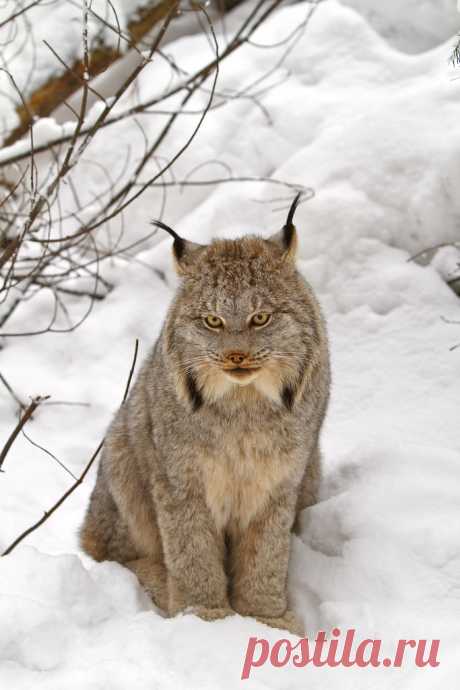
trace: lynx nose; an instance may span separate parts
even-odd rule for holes
[[[225,354],[226,359],[236,365],[241,365],[245,360],[247,358],[247,354],[242,352],[238,352],[234,351],[236,352],[230,352]]]

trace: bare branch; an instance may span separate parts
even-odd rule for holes
[[[32,416],[34,412],[44,400],[48,399],[49,396],[41,397],[39,396],[33,399],[22,415],[13,431],[6,442],[0,454],[0,471],[3,472],[2,468],[7,455],[18,435],[28,421]]]
[[[25,410],[27,406],[16,393],[13,388],[3,374],[0,371],[0,380],[11,396],[18,405],[20,410]]]

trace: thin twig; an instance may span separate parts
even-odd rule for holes
[[[13,431],[6,442],[0,454],[0,472],[3,472],[2,467],[8,453],[21,430],[32,416],[34,412],[43,401],[49,398],[49,396],[38,396],[33,399],[22,415]]]
[[[8,391],[12,397],[19,406],[20,410],[25,410],[27,406],[20,398],[16,393],[10,384],[2,373],[0,371],[0,380]]]
[[[30,444],[43,452],[50,457],[67,473],[74,479],[76,480],[77,478],[65,464],[50,451],[46,448],[42,446],[31,438],[25,431],[26,430],[22,429],[22,434],[25,438]]]

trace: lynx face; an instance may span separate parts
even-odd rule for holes
[[[168,320],[169,343],[187,394],[197,403],[210,402],[229,396],[264,396],[290,408],[300,392],[306,373],[314,363],[319,344],[317,304],[310,288],[296,271],[294,262],[295,232],[288,244],[282,232],[268,240],[250,236],[235,240],[217,240],[207,247],[185,242],[175,260],[183,281]]]

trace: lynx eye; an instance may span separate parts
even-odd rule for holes
[[[209,315],[204,318],[205,325],[210,328],[213,329],[218,329],[222,328],[224,324],[223,321],[220,317],[213,315]]]
[[[260,312],[253,315],[250,321],[250,325],[256,327],[261,327],[266,325],[270,322],[271,318],[271,314],[266,312]]]

